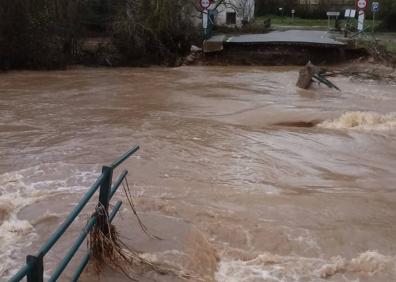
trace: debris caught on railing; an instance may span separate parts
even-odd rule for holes
[[[201,281],[201,279],[177,269],[172,266],[156,263],[144,258],[139,252],[132,249],[120,239],[120,235],[116,228],[110,221],[105,208],[99,204],[94,215],[97,223],[90,232],[88,242],[89,250],[95,272],[100,276],[104,269],[105,265],[116,271],[123,273],[130,281],[140,281],[140,277],[146,273],[152,271],[162,275],[170,274],[187,281],[193,278],[197,281]],[[133,200],[129,185],[126,177],[123,184],[125,195],[142,231],[149,237],[153,239],[162,240],[161,238],[151,234],[138,215]]]
[[[357,64],[350,64],[341,67],[335,70],[328,71],[322,75],[326,77],[344,76],[349,77],[353,79],[364,80],[370,80],[390,82],[396,82],[396,71],[394,68],[385,66],[380,64],[374,64],[370,60],[364,63],[360,62]]]
[[[308,89],[311,86],[312,82],[317,82],[322,83],[328,87],[336,90],[341,91],[335,84],[330,81],[323,75],[324,71],[310,62],[309,61],[302,70],[300,70],[299,74],[299,78],[296,85],[300,88],[304,89]]]

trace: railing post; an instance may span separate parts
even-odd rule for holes
[[[32,264],[33,266],[32,270],[27,274],[27,282],[43,282],[44,265],[43,264],[43,256],[37,256],[39,257],[28,255],[26,259],[27,264]]]
[[[100,187],[99,201],[99,205],[103,207],[105,212],[105,214],[101,213],[99,215],[98,213],[97,224],[102,230],[103,234],[107,235],[106,236],[110,234],[110,227],[108,223],[108,212],[111,190],[113,172],[112,168],[107,166],[103,166],[102,168],[102,172],[104,176],[104,178]]]
[[[99,201],[101,205],[105,208],[106,214],[108,211],[110,194],[111,192],[112,179],[113,173],[113,169],[109,167],[103,165],[102,169],[102,173],[103,173],[105,177],[100,187]]]

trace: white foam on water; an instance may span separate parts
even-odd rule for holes
[[[30,243],[36,234],[34,232],[34,228],[28,221],[19,219],[17,215],[20,210],[29,205],[45,197],[46,195],[45,191],[29,190],[23,181],[23,176],[19,174],[8,173],[0,176],[0,211],[2,219],[0,223],[0,277],[7,276],[9,275],[9,271],[15,263],[12,259],[12,254],[15,249],[21,249]]]
[[[396,272],[396,257],[386,256],[379,253],[375,251],[368,251],[353,259],[351,261],[348,265],[348,270],[354,272],[361,272],[368,273],[374,275],[379,272],[385,271],[387,269],[392,269]]]
[[[314,282],[339,281],[337,274],[342,274],[343,279],[351,278],[342,281],[355,281],[359,279],[359,275],[367,275],[375,277],[376,274],[384,272],[388,273],[392,277],[396,277],[396,256],[386,256],[374,251],[368,251],[350,260],[340,256],[331,258],[327,260],[319,258],[307,258],[295,256],[280,256],[269,253],[263,253],[251,260],[239,260],[225,259],[221,260],[215,278],[219,282],[256,282],[260,281],[271,282],[282,282],[301,281]]]
[[[59,193],[80,191],[85,190],[94,182],[96,175],[94,172],[85,172],[76,170],[75,167],[62,163],[55,163],[57,164],[40,165],[8,173],[0,174],[0,277],[9,277],[16,272],[18,267],[23,264],[23,258],[26,254],[21,252],[34,241],[37,236],[34,225],[42,219],[37,219],[36,222],[31,222],[18,218],[18,213],[23,209],[39,201],[55,195]],[[61,179],[66,175],[67,179]]]
[[[271,272],[264,269],[258,265],[249,265],[242,261],[221,261],[220,264],[219,269],[215,276],[216,281],[221,282],[227,282],[258,281],[283,281],[271,275]]]
[[[342,115],[338,118],[323,121],[322,123],[318,124],[318,127],[332,129],[345,129],[368,130],[368,131],[375,130],[391,130],[396,129],[396,113],[381,114],[373,112],[363,112],[357,111],[355,112],[347,112]]]
[[[322,278],[327,278],[341,272],[357,273],[366,274],[372,276],[376,275],[377,273],[386,272],[386,271],[392,273],[396,276],[396,256],[387,256],[383,255],[376,251],[368,251],[361,254],[357,257],[352,259],[349,261],[341,257],[335,257],[331,259],[331,262],[321,267],[318,272]]]
[[[177,269],[183,269],[183,266],[182,261],[188,259],[188,255],[185,253],[181,251],[177,250],[167,250],[165,251],[153,253],[142,253],[140,256],[145,259],[149,261],[161,264],[165,261],[170,265],[171,265]]]

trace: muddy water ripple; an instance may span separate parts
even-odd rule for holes
[[[193,223],[216,250],[220,259],[212,276],[218,281],[392,281],[396,278],[396,185],[396,86],[380,82],[339,77],[333,80],[343,91],[335,92],[318,85],[310,90],[299,90],[294,86],[298,73],[298,69],[288,68],[230,67],[183,67],[172,69],[158,68],[136,69],[77,69],[55,72],[15,72],[0,75],[0,277],[9,277],[24,260],[27,251],[36,249],[38,243],[56,226],[98,175],[101,165],[109,162],[136,143],[143,148],[126,166],[130,171],[139,210],[185,219]]]

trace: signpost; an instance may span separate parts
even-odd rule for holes
[[[282,18],[281,19],[282,23],[283,22],[284,10],[281,6],[279,9],[278,7],[278,9],[280,13]]]
[[[206,11],[204,11],[202,15],[203,18],[202,23],[203,28],[206,30],[208,26],[208,12]]]
[[[334,17],[336,21],[336,24],[339,16],[340,16],[340,12],[329,11],[329,12],[326,13],[326,14],[328,17],[328,28],[330,31],[330,27],[331,17]]]
[[[374,33],[375,29],[375,16],[377,12],[378,14],[380,7],[380,3],[378,2],[372,2],[372,6],[373,20],[372,29],[372,33]]]
[[[364,23],[365,15],[365,11],[368,5],[368,0],[356,0],[356,5],[359,11],[358,14],[358,31],[363,31],[364,29]]]
[[[364,24],[365,14],[363,10],[359,10],[358,17],[358,23],[357,30],[359,31],[363,31],[364,29]]]
[[[356,10],[352,9],[347,9],[345,12],[345,17],[348,18],[355,18],[356,14]]]
[[[372,5],[372,11],[373,13],[377,13],[379,12],[380,4],[379,2],[373,2]]]
[[[212,3],[212,1],[210,0],[200,0],[200,6],[201,6],[203,10],[207,10],[210,6]]]
[[[368,0],[357,0],[356,3],[357,8],[361,10],[365,10],[366,9],[368,4]]]
[[[295,9],[291,10],[292,18],[292,22],[294,22],[295,10],[293,10]]]
[[[200,5],[202,9],[202,24],[204,31],[205,38],[206,38],[210,36],[208,30],[209,15],[209,11],[208,9],[211,5],[212,4],[212,0],[200,0]]]

